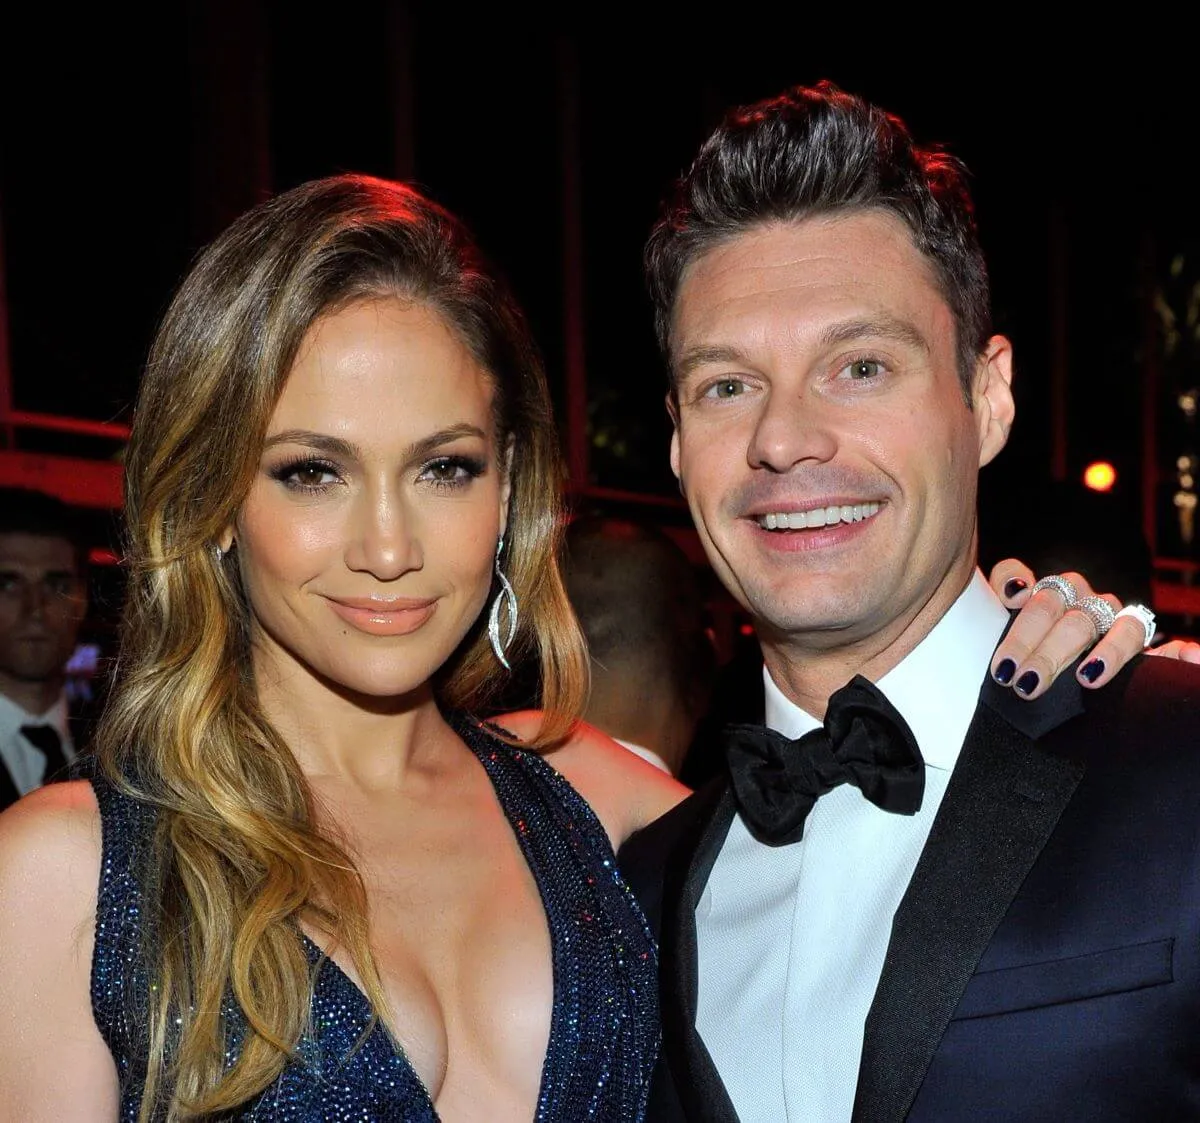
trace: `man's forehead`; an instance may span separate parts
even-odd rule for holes
[[[822,318],[879,322],[888,319],[908,321],[934,334],[946,331],[953,338],[953,316],[942,293],[933,265],[917,248],[906,225],[889,211],[865,210],[756,225],[717,244],[693,260],[682,275],[673,315],[672,358],[677,363],[683,349],[708,341],[702,337],[740,319],[778,312],[786,317],[812,317],[814,331]]]
[[[67,538],[54,535],[46,535],[23,532],[0,532],[0,570],[39,571],[43,572],[56,571],[77,572],[75,547]]]

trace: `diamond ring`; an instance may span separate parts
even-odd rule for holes
[[[1093,625],[1098,639],[1104,636],[1110,629],[1116,618],[1117,613],[1108,602],[1101,597],[1092,595],[1081,599],[1072,607],[1087,616]]]
[[[1050,575],[1040,579],[1032,587],[1031,594],[1035,594],[1039,591],[1045,589],[1052,589],[1060,595],[1068,609],[1075,607],[1079,599],[1074,585],[1064,577],[1057,575]]]
[[[1131,617],[1137,619],[1143,626],[1145,633],[1143,649],[1149,647],[1153,640],[1156,633],[1155,613],[1145,605],[1138,603],[1130,603],[1117,612],[1114,619],[1125,617]]]

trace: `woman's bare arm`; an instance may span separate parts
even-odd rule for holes
[[[26,797],[0,815],[0,1012],[0,1119],[33,1123],[91,1123],[118,1118],[118,1085],[115,1065],[92,1016],[89,985],[101,851],[100,816],[90,784],[74,782],[48,785]]]

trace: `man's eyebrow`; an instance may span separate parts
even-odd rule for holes
[[[856,318],[835,323],[824,329],[819,338],[820,346],[827,348],[864,338],[892,339],[927,353],[931,350],[929,342],[917,328],[907,321],[887,314]],[[745,366],[750,361],[744,352],[733,345],[698,345],[685,351],[675,364],[675,379],[680,382],[696,369],[704,365],[726,363]]]
[[[682,354],[675,365],[675,380],[681,380],[702,365],[726,363],[743,365],[749,362],[744,352],[735,347],[727,345],[701,345],[689,349]]]
[[[358,446],[339,437],[303,429],[288,429],[271,436],[264,442],[264,452],[280,444],[299,444],[328,455],[361,462],[363,455]],[[435,432],[413,443],[405,452],[405,459],[410,460],[419,458],[454,440],[465,437],[477,437],[487,440],[486,431],[470,423],[460,423]]]
[[[820,345],[827,348],[865,338],[893,339],[927,353],[930,351],[930,344],[923,334],[909,322],[887,314],[851,319],[831,325],[823,331],[820,337]]]

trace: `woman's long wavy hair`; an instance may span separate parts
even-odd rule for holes
[[[250,618],[234,564],[215,558],[213,545],[234,519],[258,466],[268,423],[302,342],[317,319],[359,300],[393,296],[435,309],[494,380],[499,447],[513,447],[505,569],[521,604],[520,627],[509,656],[539,660],[544,725],[534,745],[546,748],[567,736],[586,689],[586,657],[557,569],[562,471],[543,368],[520,310],[457,219],[406,185],[360,176],[339,176],[307,183],[258,206],[238,220],[202,254],[172,301],[153,344],[140,392],[125,467],[129,592],[114,690],[96,739],[101,765],[113,782],[159,809],[157,834],[148,864],[149,1062],[140,1115],[185,1119],[227,1113],[263,1090],[285,1066],[307,1024],[312,981],[298,922],[304,918],[348,951],[377,1012],[386,1009],[369,942],[365,888],[345,848],[315,826],[308,788],[293,756],[259,707],[252,668]],[[484,713],[504,679],[478,622],[437,678],[437,699],[446,707]],[[226,1069],[222,1003],[235,999],[249,1026],[235,1064]]]

